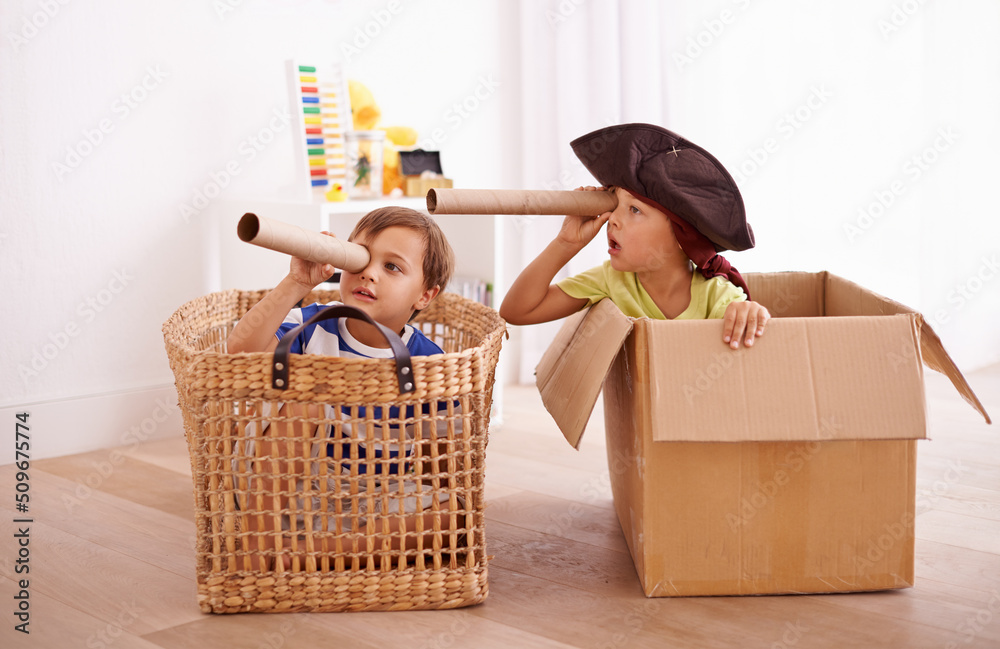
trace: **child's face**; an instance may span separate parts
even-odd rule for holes
[[[371,237],[366,233],[359,234],[354,241],[368,248],[371,258],[367,267],[358,273],[341,271],[341,299],[345,304],[361,309],[375,320],[396,332],[400,331],[415,311],[425,308],[438,292],[438,287],[427,289],[424,285],[423,262],[425,251],[424,240],[420,233],[405,227],[390,227]]]
[[[618,203],[607,224],[607,235],[612,267],[616,270],[640,273],[658,271],[670,266],[680,257],[687,260],[676,239],[669,217],[661,211],[641,201],[622,188],[616,188]]]

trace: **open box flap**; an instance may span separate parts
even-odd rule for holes
[[[990,417],[934,331],[918,312],[837,276],[826,273],[746,274],[756,298],[785,317],[772,318],[767,334],[751,349],[731,350],[719,343],[719,321],[658,321],[628,318],[608,299],[567,319],[536,369],[536,382],[546,407],[569,442],[577,448],[611,364],[634,327],[637,336],[669,326],[682,336],[667,335],[649,348],[656,367],[672,367],[672,372],[664,371],[678,390],[672,397],[666,393],[671,382],[652,381],[653,421],[675,421],[677,413],[670,409],[718,393],[724,382],[705,389],[707,382],[715,384],[723,371],[728,380],[740,379],[730,394],[742,394],[743,386],[761,386],[763,378],[777,376],[788,399],[773,399],[764,394],[745,400],[737,439],[894,439],[923,437],[925,409],[921,364],[947,375],[957,390],[990,424]],[[731,412],[726,415],[726,400],[713,397],[711,403],[690,409],[690,429],[668,434],[668,439],[726,440],[733,437]],[[701,354],[687,359],[689,373],[681,378],[673,359],[665,360],[661,352],[670,349],[673,355]],[[835,410],[832,404],[846,392],[850,403],[864,404],[864,415],[845,409]],[[719,418],[719,426],[706,433],[706,414]],[[858,356],[858,348],[877,350],[877,354]],[[802,371],[809,372],[789,381],[789,371]],[[766,430],[753,421],[771,421]],[[800,340],[796,353],[791,352],[793,341]],[[867,316],[897,316],[901,318],[868,318]],[[778,372],[760,373],[765,366]],[[845,335],[854,341],[845,348]],[[830,380],[835,366],[838,380]],[[816,348],[809,342],[826,341]],[[812,348],[822,352],[813,358]]]
[[[928,323],[921,318],[920,336],[922,357],[927,366],[947,376],[961,396],[965,400],[983,416],[987,424],[991,424],[991,418],[965,378],[945,350],[941,341]]]
[[[543,356],[536,369],[536,381],[543,403],[570,444],[577,448],[611,365],[633,326],[633,320],[624,315],[608,298],[568,318]]]
[[[991,423],[991,419],[964,376],[944,348],[940,339],[919,312],[850,281],[826,272],[825,298],[826,302],[826,315],[873,315],[915,314],[920,320],[920,346],[924,364],[948,377],[960,395],[982,415],[987,423]]]

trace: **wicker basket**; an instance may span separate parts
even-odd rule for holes
[[[484,517],[484,463],[495,368],[506,326],[495,310],[452,294],[442,294],[412,322],[445,350],[445,354],[411,359],[415,391],[401,396],[393,359],[346,359],[316,355],[292,355],[287,390],[271,387],[271,353],[225,354],[225,341],[234,324],[267,292],[229,291],[204,296],[185,304],[163,324],[165,344],[175,379],[192,463],[197,531],[198,600],[204,612],[395,610],[452,608],[480,603],[488,594]],[[318,291],[304,303],[336,301],[337,293]]]

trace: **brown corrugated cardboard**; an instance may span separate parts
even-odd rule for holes
[[[747,274],[752,295],[776,316],[752,349],[731,350],[722,344],[720,321],[660,321],[626,318],[607,300],[568,320],[537,368],[537,380],[544,402],[570,443],[577,446],[602,385],[611,483],[617,513],[647,596],[763,594],[875,590],[912,586],[916,441],[927,436],[921,361],[946,373],[962,395],[990,421],[979,401],[920,314],[829,273]]]
[[[453,188],[453,180],[449,178],[439,177],[431,177],[427,178],[419,176],[406,176],[406,181],[404,189],[405,196],[420,197],[426,196],[429,190],[441,188]]]
[[[561,330],[544,355],[536,369],[537,384],[544,402],[570,443],[576,448],[595,404],[609,367],[632,328],[631,319],[627,318],[609,301],[605,300],[588,310],[576,314],[567,319]]]

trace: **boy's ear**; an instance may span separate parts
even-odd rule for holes
[[[427,307],[432,300],[437,296],[440,291],[440,286],[436,285],[428,289],[425,289],[413,306],[414,311],[418,311]]]

